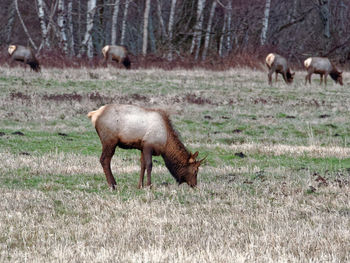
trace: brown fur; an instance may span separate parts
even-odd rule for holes
[[[336,67],[328,58],[324,57],[312,57],[310,58],[309,58],[304,61],[304,65],[307,71],[307,74],[305,78],[305,83],[306,85],[308,81],[311,85],[311,77],[313,73],[321,75],[320,76],[320,84],[322,84],[323,79],[326,86],[327,82],[327,76],[330,75],[333,80],[341,85],[343,85],[342,72],[337,69]]]
[[[128,55],[128,51],[126,47],[124,46],[119,46],[107,45],[102,49],[102,53],[104,57],[104,63],[106,64],[108,60],[113,60],[117,62],[118,63],[122,63],[125,67],[126,69],[130,69],[131,65],[131,62]]]
[[[279,72],[283,77],[284,81],[288,84],[292,83],[293,82],[293,78],[295,73],[292,73],[289,67],[286,59],[280,55],[279,55],[275,53],[270,53],[266,58],[266,64],[269,70],[268,76],[268,80],[269,84],[272,84],[272,74],[275,73],[276,75],[276,80],[275,80],[277,83],[277,77]]]
[[[10,45],[8,51],[9,49],[9,54],[12,60],[23,62],[31,67],[31,69],[35,71],[36,72],[40,72],[40,66],[39,62],[36,58],[34,52],[31,48],[22,46],[20,45]]]
[[[197,161],[198,152],[191,154],[186,148],[180,140],[176,132],[173,128],[170,120],[167,114],[161,110],[145,109],[140,107],[128,105],[117,105],[112,104],[106,105],[95,111],[89,112],[88,116],[92,121],[100,138],[102,145],[102,152],[100,161],[106,176],[107,182],[115,190],[116,182],[110,168],[110,162],[115,150],[116,146],[126,149],[139,149],[141,152],[141,166],[140,177],[138,187],[143,187],[143,183],[145,170],[147,170],[147,186],[151,186],[152,155],[162,155],[166,166],[172,175],[179,184],[185,182],[192,187],[197,186],[197,176],[198,168],[203,160]],[[165,145],[156,144],[152,144],[142,138],[131,141],[125,140],[125,135],[119,133],[112,128],[119,119],[117,115],[122,114],[125,107],[130,107],[134,110],[144,111],[159,114],[166,130],[167,137]],[[109,125],[112,120],[113,124]],[[116,114],[116,118],[112,117]],[[125,123],[128,124],[129,120]]]

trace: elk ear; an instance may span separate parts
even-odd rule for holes
[[[198,151],[196,152],[193,154],[192,153],[189,159],[189,163],[194,163],[196,160],[197,155],[198,157]]]

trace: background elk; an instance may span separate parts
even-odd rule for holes
[[[110,60],[113,60],[117,62],[117,63],[121,63],[126,67],[124,68],[130,69],[131,63],[131,62],[128,56],[128,52],[126,48],[127,47],[121,46],[106,45],[106,46],[102,48],[102,53],[104,57],[104,62],[107,63],[109,59]]]
[[[26,47],[19,45],[10,45],[8,49],[8,52],[12,60],[24,62],[24,63],[29,65],[31,68],[33,70],[37,72],[41,71],[40,70],[40,66],[38,61],[36,58],[32,49],[28,47]]]
[[[292,83],[293,79],[295,73],[291,73],[291,71],[289,67],[286,59],[282,56],[275,53],[271,53],[267,55],[266,60],[266,64],[269,70],[268,76],[268,80],[269,84],[272,84],[272,75],[275,71],[276,75],[276,83],[277,81],[278,73],[282,74],[284,81],[288,84]]]
[[[341,85],[343,85],[342,74],[342,72],[338,70],[335,66],[328,58],[322,57],[309,57],[311,58],[307,58],[304,62],[304,65],[308,73],[305,78],[305,83],[306,85],[308,80],[311,85],[311,76],[313,73],[320,74],[320,84],[322,84],[322,80],[324,75],[324,84],[326,85],[328,73],[330,75],[333,80]]]
[[[126,105],[108,104],[95,111],[88,112],[88,116],[91,120],[99,136],[102,146],[102,153],[100,159],[109,186],[115,189],[116,183],[110,167],[111,159],[114,154],[116,146],[125,149],[139,149],[141,152],[141,169],[138,188],[143,187],[143,182],[145,170],[147,170],[147,186],[151,186],[152,155],[160,155],[162,156],[169,171],[179,184],[185,182],[192,187],[197,186],[197,175],[198,169],[203,160],[197,161],[198,152],[192,154],[187,150],[178,137],[166,113],[161,110],[146,109],[141,107],[130,105]]]

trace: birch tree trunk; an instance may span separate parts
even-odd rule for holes
[[[201,39],[201,35],[203,20],[203,11],[205,3],[205,0],[198,0],[197,11],[197,16],[196,21],[195,30],[193,38],[191,47],[190,51],[191,55],[196,47],[195,58],[197,61],[198,57],[200,49]]]
[[[171,60],[173,59],[172,55],[173,51],[173,42],[172,44],[173,36],[173,27],[174,23],[175,9],[177,0],[172,0],[170,10],[169,20],[168,25],[168,39],[169,47],[168,60],[172,61]]]
[[[225,30],[226,32],[226,20],[227,20],[225,16],[224,18],[224,22],[222,32],[220,37],[219,48],[219,56],[222,57],[223,57],[223,51],[224,41],[224,37],[226,33]]]
[[[66,55],[68,50],[67,45],[66,27],[65,14],[65,7],[64,0],[58,0],[58,25],[60,33],[61,43],[63,47],[63,51]]]
[[[73,56],[75,55],[74,46],[74,32],[72,14],[72,0],[68,0],[67,13],[68,22],[69,36],[69,52],[71,56]]]
[[[205,60],[206,58],[207,51],[209,46],[211,32],[211,28],[214,15],[217,4],[216,0],[213,0],[211,8],[210,13],[209,19],[206,32],[205,39],[204,48],[202,56],[202,60]]]
[[[12,33],[13,27],[15,16],[16,9],[15,8],[15,4],[16,3],[12,2],[9,13],[6,28],[6,44],[9,44],[11,40]]]
[[[264,12],[263,25],[260,40],[261,45],[264,45],[266,41],[266,39],[268,28],[269,19],[270,7],[271,0],[266,0],[265,10]]]
[[[127,16],[128,12],[128,8],[131,0],[126,0],[125,3],[123,18],[122,25],[121,41],[121,45],[124,45],[125,40],[126,24]]]
[[[93,56],[93,48],[92,35],[93,23],[95,12],[96,4],[96,0],[89,0],[88,2],[87,17],[86,30],[84,38],[82,42],[81,54],[82,52],[83,54],[86,50],[87,52],[87,56],[90,58],[94,57]]]
[[[142,54],[145,56],[147,53],[148,35],[148,24],[149,20],[150,4],[151,3],[150,0],[146,0],[145,7],[144,15],[143,32],[143,37]]]
[[[50,46],[47,38],[47,29],[45,21],[45,15],[43,5],[43,0],[37,0],[38,8],[38,14],[41,30],[42,38],[42,42],[44,47],[48,47]]]
[[[231,51],[232,47],[231,38],[231,24],[232,8],[232,1],[230,0],[228,3],[228,7],[227,22],[227,30],[226,47],[228,52]]]
[[[113,12],[112,21],[111,38],[111,43],[112,45],[116,45],[117,29],[117,21],[118,17],[119,9],[120,0],[115,0]]]

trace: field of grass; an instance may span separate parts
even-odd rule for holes
[[[350,89],[350,73],[344,73],[344,86],[335,85],[329,77],[327,87],[319,86],[319,78],[315,76],[312,85],[304,86],[304,72],[296,72],[296,82],[289,86],[284,84],[281,77],[272,87],[267,84],[267,73],[248,69],[236,69],[220,72],[200,70],[124,70],[111,67],[94,69],[43,69],[39,75],[22,69],[1,67],[0,75],[0,262],[331,262],[350,262]],[[117,191],[109,189],[99,161],[101,150],[100,141],[86,114],[107,103],[130,103],[147,107],[165,109],[169,114],[184,143],[192,152],[199,151],[199,159],[208,155],[206,163],[199,168],[198,189],[192,189],[185,184],[178,186],[166,168],[161,157],[153,157],[152,189],[137,189],[140,155],[138,151],[117,149],[112,162],[112,169],[117,182]]]

